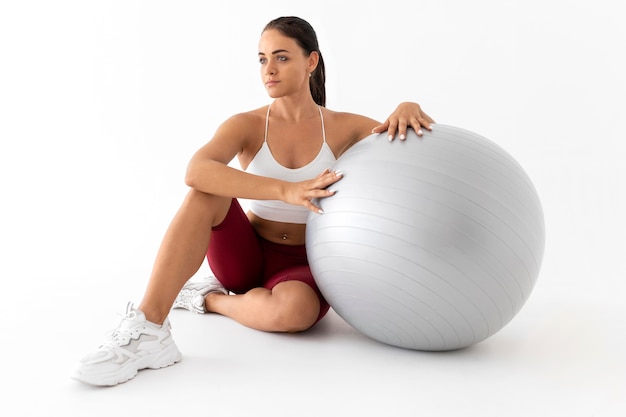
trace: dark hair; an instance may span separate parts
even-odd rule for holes
[[[262,31],[264,32],[269,29],[275,29],[279,31],[284,35],[295,40],[302,49],[308,54],[312,52],[317,52],[319,56],[319,61],[317,66],[311,75],[309,84],[314,101],[321,106],[325,106],[326,101],[325,82],[325,68],[323,59],[320,51],[316,34],[311,25],[303,19],[291,16],[280,17],[269,22]]]

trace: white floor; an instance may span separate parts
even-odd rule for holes
[[[387,0],[294,2],[285,0],[220,2],[190,0],[182,2],[33,0],[0,2],[0,358],[0,417],[189,416],[371,416],[626,417],[626,164],[624,124],[626,97],[623,13],[615,0],[587,2],[528,0],[521,2],[448,0],[413,2]],[[100,344],[105,332],[116,325],[127,301],[139,301],[163,232],[186,193],[183,179],[188,160],[228,116],[267,104],[268,98],[258,77],[257,42],[262,26],[282,13],[304,16],[316,27],[327,66],[329,107],[384,120],[399,101],[417,101],[439,122],[473,130],[497,142],[520,162],[537,186],[546,213],[546,252],[536,288],[517,317],[491,338],[468,349],[446,353],[428,353],[389,347],[360,335],[332,312],[312,331],[297,335],[268,334],[250,330],[220,316],[172,312],[174,337],[185,358],[179,364],[159,371],[142,371],[133,381],[101,390],[75,382],[67,376],[74,362]]]
[[[357,333],[331,310],[328,316],[310,332],[296,335],[269,334],[251,330],[218,315],[195,315],[178,309],[171,314],[175,339],[184,356],[180,363],[166,369],[141,371],[133,381],[111,388],[91,388],[67,378],[74,361],[98,344],[104,332],[118,321],[114,307],[124,308],[119,292],[101,290],[123,283],[110,277],[105,285],[99,285],[97,280],[65,287],[43,279],[10,294],[3,292],[1,332],[4,363],[2,375],[5,386],[0,404],[1,416],[108,416],[112,415],[311,416],[327,415],[450,416],[622,416],[626,411],[625,317],[619,312],[618,297],[598,299],[565,291],[558,295],[540,282],[519,315],[496,335],[470,348],[456,352],[431,353],[406,350],[384,345]]]

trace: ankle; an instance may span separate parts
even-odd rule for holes
[[[153,323],[157,325],[162,325],[166,318],[167,318],[167,314],[163,314],[159,309],[150,308],[150,307],[142,304],[141,303],[137,309],[143,313],[147,321]]]
[[[204,308],[206,312],[216,312],[215,308],[215,304],[218,299],[222,297],[225,297],[227,295],[220,292],[210,292],[205,296],[204,301]]]

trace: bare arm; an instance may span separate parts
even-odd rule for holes
[[[242,114],[231,117],[218,128],[212,139],[195,153],[188,164],[185,180],[187,185],[199,191],[211,194],[229,197],[236,197],[256,199],[273,199],[278,196],[280,188],[279,181],[257,176],[243,172],[227,165],[250,145],[251,123],[251,116]]]
[[[311,199],[327,197],[334,192],[324,189],[341,178],[339,174],[326,170],[317,177],[308,181],[296,182],[291,182],[250,174],[227,165],[236,156],[246,152],[250,152],[250,148],[256,148],[255,136],[258,132],[254,127],[249,115],[238,115],[232,117],[219,127],[212,140],[198,150],[189,162],[185,180],[187,185],[197,190],[210,194],[228,197],[262,200],[280,200],[293,204],[302,205],[316,212],[320,209],[311,203]]]

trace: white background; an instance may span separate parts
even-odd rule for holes
[[[624,123],[626,111],[626,30],[618,1],[541,0],[309,1],[44,1],[0,2],[0,330],[3,365],[1,415],[197,415],[377,415],[619,416],[626,414],[626,321],[624,313],[626,212]],[[266,22],[283,14],[305,17],[316,28],[327,71],[328,108],[364,114],[382,121],[401,100],[417,101],[439,122],[470,129],[500,144],[522,164],[535,184],[545,209],[547,250],[536,288],[519,315],[497,335],[469,349],[444,355],[390,348],[359,335],[333,313],[312,331],[295,337],[254,332],[222,317],[173,312],[174,334],[185,360],[170,369],[142,372],[135,380],[111,389],[91,389],[67,378],[74,361],[98,345],[105,331],[114,326],[127,301],[139,302],[162,235],[186,191],[183,178],[188,159],[228,116],[269,103],[258,74],[257,41]]]

